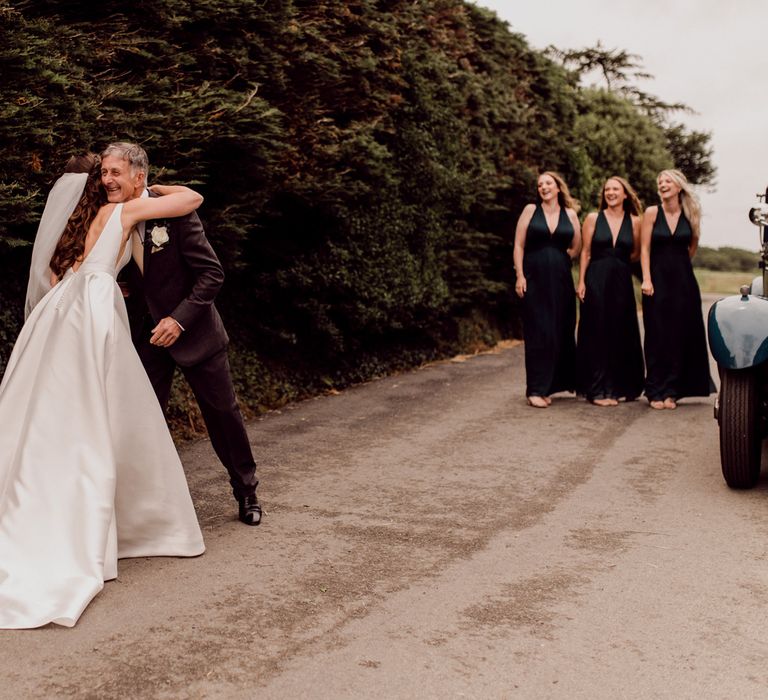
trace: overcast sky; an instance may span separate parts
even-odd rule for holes
[[[729,245],[758,250],[758,229],[747,221],[747,211],[757,201],[754,195],[768,187],[768,0],[646,0],[639,2],[592,0],[476,0],[476,4],[492,9],[509,24],[511,30],[525,35],[530,45],[541,50],[551,44],[564,49],[594,46],[599,39],[606,48],[620,48],[639,55],[645,67],[655,78],[639,82],[640,88],[666,101],[686,103],[698,113],[694,115],[675,114],[674,119],[696,130],[711,132],[718,177],[715,192],[699,191],[703,206],[702,245],[714,247]]]

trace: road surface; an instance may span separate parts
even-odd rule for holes
[[[33,631],[0,631],[0,698],[161,698],[756,698],[768,695],[768,479],[751,492],[730,492],[721,479],[712,398],[683,401],[677,411],[651,411],[644,400],[603,409],[563,395],[546,411],[525,405],[523,347],[519,344],[497,352],[443,362],[295,405],[251,423],[249,432],[259,459],[265,519],[258,529],[238,524],[222,471],[205,440],[185,448],[182,455],[208,548],[197,560],[147,559],[121,561],[118,581],[108,582],[73,629],[51,626]]]

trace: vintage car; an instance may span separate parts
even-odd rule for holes
[[[761,252],[759,266],[763,271],[751,284],[742,286],[739,294],[718,300],[710,309],[708,320],[708,334],[710,350],[717,363],[720,377],[720,388],[715,405],[715,417],[719,426],[721,465],[725,481],[731,488],[744,489],[753,487],[759,480],[763,439],[768,435],[768,297],[766,293],[768,287],[768,189],[765,193],[757,196],[760,203],[749,211],[749,220],[759,227]]]

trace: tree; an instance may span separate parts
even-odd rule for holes
[[[596,71],[601,75],[608,92],[626,100],[646,116],[664,132],[666,140],[666,148],[671,158],[671,166],[680,169],[693,184],[714,185],[716,169],[712,161],[711,135],[705,132],[689,131],[685,126],[671,122],[671,115],[677,112],[692,112],[691,108],[683,103],[668,103],[637,87],[636,81],[654,77],[643,70],[640,56],[617,49],[607,49],[598,41],[595,47],[572,50],[561,50],[550,46],[546,52],[572,72],[577,81],[583,80],[589,73]]]
[[[581,110],[574,129],[574,141],[577,152],[584,154],[586,165],[575,190],[584,203],[592,208],[599,204],[600,190],[605,179],[613,174],[625,177],[635,188],[646,205],[656,200],[656,177],[659,171],[673,166],[674,162],[668,150],[664,129],[644,116],[633,103],[605,89],[584,89],[580,95]]]
[[[711,146],[711,134],[705,132],[691,131],[679,124],[669,124],[663,128],[667,141],[667,149],[671,155],[676,168],[680,169],[692,183],[715,186],[716,170],[712,160],[713,156],[713,150]]]

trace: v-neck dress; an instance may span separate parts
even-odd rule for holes
[[[565,211],[561,208],[556,228],[550,233],[542,206],[538,203],[527,230],[523,266],[527,289],[522,305],[527,383],[526,396],[546,396],[561,391],[573,391],[575,387],[575,336],[576,314],[575,293],[571,271],[571,261],[567,251],[573,240],[574,228]]]
[[[590,400],[609,398],[633,400],[643,392],[644,365],[630,263],[634,243],[631,216],[625,212],[615,244],[606,216],[602,210],[598,215],[592,240],[590,261],[585,276],[586,291],[584,301],[581,305],[577,347],[577,392]]]
[[[710,377],[705,333],[702,314],[700,290],[694,275],[689,253],[693,233],[689,222],[682,211],[675,232],[671,231],[662,207],[659,205],[652,231],[650,263],[651,280],[654,288],[654,295],[643,297],[644,344],[646,369],[645,396],[652,401],[669,397],[677,399],[688,396],[707,396],[715,389]]]

